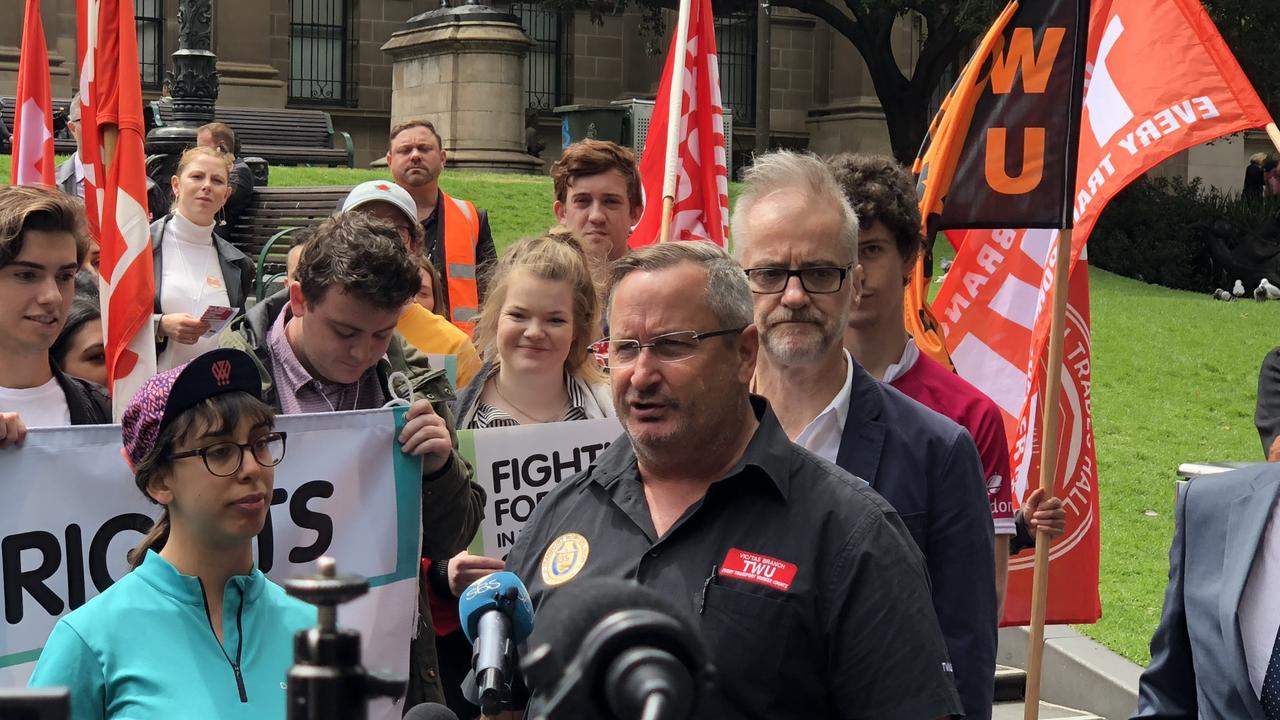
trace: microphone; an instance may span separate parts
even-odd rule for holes
[[[613,720],[690,720],[700,700],[711,688],[714,672],[707,661],[701,635],[687,613],[653,590],[628,581],[601,578],[577,580],[570,590],[562,589],[550,595],[539,611],[538,626],[530,638],[527,653],[521,666],[535,699],[529,705],[533,719],[597,717]]]
[[[417,705],[412,708],[403,716],[403,720],[460,720],[454,712],[444,705],[437,703],[430,702]]]
[[[513,572],[499,571],[480,578],[465,590],[459,602],[459,614],[464,635],[473,645],[472,667],[477,685],[479,704],[485,716],[496,714],[511,697],[512,674],[515,667],[516,644],[524,642],[533,630],[533,608],[526,587]]]

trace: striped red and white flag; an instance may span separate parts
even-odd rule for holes
[[[55,180],[52,108],[48,54],[41,16],[39,0],[26,0],[17,86],[17,105],[12,140],[11,183],[15,185],[53,185]]]
[[[705,240],[727,248],[729,218],[727,152],[711,0],[691,0],[685,57],[679,58],[684,75],[682,99],[674,104],[671,97],[678,38],[674,32],[639,165],[645,202],[643,214],[630,236],[629,246],[637,247],[658,242],[662,220],[664,175],[667,146],[668,118],[671,112],[679,112],[678,174],[669,235],[670,240]]]
[[[114,415],[118,419],[135,391],[157,370],[152,315],[155,286],[147,207],[143,113],[134,12],[131,0],[99,0],[98,41],[93,57],[93,80],[96,91],[96,134],[102,148],[101,163],[107,170],[96,175],[103,180],[100,233],[103,319],[109,381],[113,397]]]
[[[79,76],[78,89],[78,100],[80,104],[80,130],[82,141],[79,155],[84,171],[84,198],[90,234],[95,241],[100,239],[102,188],[99,179],[101,175],[101,151],[96,119],[95,51],[98,40],[98,20],[99,0],[77,0],[77,39]]]

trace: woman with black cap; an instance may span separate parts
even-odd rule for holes
[[[118,718],[285,718],[285,679],[292,660],[293,633],[316,624],[315,608],[288,595],[253,566],[253,541],[265,524],[274,485],[274,468],[285,456],[285,434],[274,430],[274,411],[260,400],[261,384],[254,362],[241,351],[224,349],[203,354],[184,366],[151,377],[131,400],[123,416],[124,454],[141,492],[163,508],[159,519],[130,558],[133,570],[97,597],[59,620],[48,640],[29,683],[31,687],[69,686],[75,720]]]

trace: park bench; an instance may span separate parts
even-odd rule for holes
[[[321,187],[258,187],[251,202],[234,226],[221,228],[218,234],[256,261],[255,296],[260,300],[278,288],[285,269],[285,261],[293,233],[302,228],[313,225],[332,215],[351,188],[346,186],[325,186]]]
[[[349,133],[339,131],[335,133],[330,115],[320,110],[285,108],[262,108],[217,106],[215,110],[215,120],[230,126],[235,133],[240,147],[236,155],[261,157],[271,165],[300,166],[354,167],[354,145]],[[148,125],[163,126],[174,124],[172,102],[154,101],[148,105]],[[342,147],[333,147],[336,139],[341,139]]]
[[[69,98],[53,98],[55,135],[65,134],[65,137],[55,137],[54,144],[56,153],[60,155],[70,155],[76,151],[75,139],[65,132],[66,122],[66,110],[71,102]],[[14,129],[17,102],[15,97],[0,97],[0,118],[11,133]],[[0,152],[11,153],[12,149],[6,142],[5,147],[0,147]]]

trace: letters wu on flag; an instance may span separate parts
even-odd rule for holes
[[[687,47],[682,66],[684,74],[684,97],[673,106],[680,115],[678,174],[669,238],[673,240],[706,240],[726,248],[728,233],[728,177],[726,145],[711,0],[691,0]],[[638,247],[656,242],[660,235],[668,118],[672,111],[671,88],[677,38],[674,32],[639,165],[645,206],[643,214],[630,236],[629,246]]]
[[[1010,3],[991,26],[934,119],[920,157],[915,162],[921,213],[929,249],[939,229],[985,227],[1069,227],[1070,189],[1073,185],[1075,148],[1083,82],[1088,0],[1030,0]],[[921,350],[945,364],[952,364],[928,303],[932,252],[918,256],[905,291],[904,323]]]
[[[1194,0],[1114,0],[1094,3],[1090,16],[1089,66],[1091,70],[1078,133],[1078,166],[1071,209],[1074,225],[1072,261],[1083,257],[1084,245],[1103,207],[1125,185],[1163,160],[1187,148],[1233,132],[1265,125],[1271,119],[1201,6]],[[1039,473],[1045,363],[1053,288],[1054,230],[1003,230],[948,232],[948,238],[960,251],[932,307],[944,328],[948,348],[960,374],[991,396],[1004,412],[1018,498]],[[1067,505],[1067,532],[1052,550],[1048,615],[1049,622],[1088,622],[1099,616],[1096,464],[1091,433],[1089,332],[1086,263],[1072,266],[1063,366],[1061,450],[1054,491]],[[1005,623],[1024,623],[1028,621],[1031,562],[1021,558],[1012,561]],[[1160,63],[1160,74],[1151,73],[1153,61]]]

